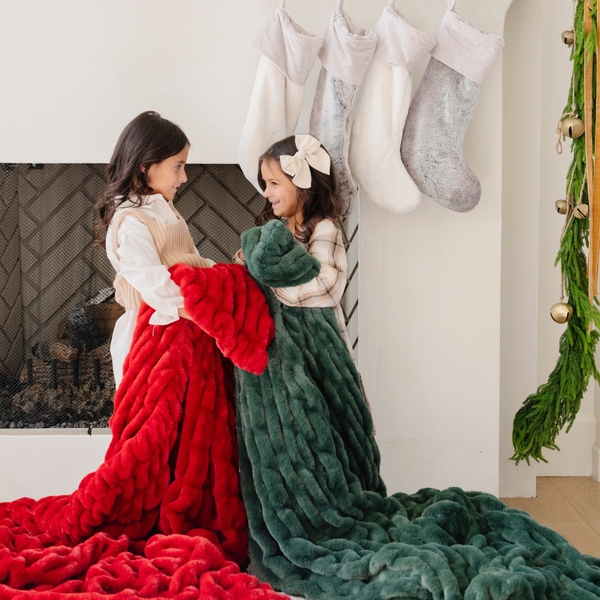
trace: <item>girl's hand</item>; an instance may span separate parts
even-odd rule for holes
[[[185,308],[181,307],[183,308],[178,308],[178,313],[181,318],[186,318],[184,319],[192,320],[192,319],[188,314],[185,309]]]

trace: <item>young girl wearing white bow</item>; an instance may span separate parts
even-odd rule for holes
[[[354,354],[347,332],[340,302],[346,286],[347,276],[347,263],[342,226],[339,216],[340,208],[335,171],[329,155],[318,140],[310,135],[295,135],[274,143],[259,159],[258,181],[266,199],[266,205],[256,219],[256,225],[265,225],[269,220],[278,219],[284,221],[294,236],[321,264],[319,275],[307,283],[293,287],[273,288],[274,294],[284,305],[298,307],[333,307],[341,333],[353,358]],[[243,256],[240,249],[233,261],[243,264]]]

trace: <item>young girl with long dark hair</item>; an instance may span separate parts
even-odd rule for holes
[[[127,125],[118,140],[108,170],[108,183],[105,195],[96,205],[100,218],[96,230],[96,247],[104,246],[115,271],[116,300],[127,310],[116,323],[111,345],[117,391],[110,425],[113,437],[103,465],[76,492],[98,502],[97,489],[101,489],[103,507],[79,518],[86,523],[91,517],[102,530],[142,537],[151,532],[199,534],[220,545],[227,556],[242,563],[246,552],[245,515],[239,494],[230,363],[260,373],[267,364],[266,350],[272,324],[263,296],[244,270],[235,265],[217,265],[199,255],[186,224],[172,204],[177,190],[187,179],[185,172],[190,143],[181,129],[155,112],[143,112]]]
[[[184,220],[172,205],[178,187],[187,181],[185,170],[190,144],[186,135],[177,125],[163,118],[156,112],[148,111],[139,115],[125,127],[117,143],[108,168],[108,184],[105,194],[96,204],[100,218],[95,230],[97,241],[95,247],[106,246],[107,255],[117,274],[115,284],[117,301],[127,309],[116,323],[111,343],[114,374],[117,388],[122,378],[124,361],[130,349],[141,301],[156,309],[150,321],[150,325],[167,325],[187,315],[183,307],[183,298],[178,287],[170,278],[168,267],[178,262],[200,267],[214,266],[214,261],[200,257]]]

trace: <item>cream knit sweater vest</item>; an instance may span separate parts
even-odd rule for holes
[[[112,221],[112,247],[116,257],[120,260],[118,252],[118,228],[125,216],[131,215],[148,227],[152,237],[162,264],[168,268],[178,263],[184,263],[196,267],[211,267],[207,261],[195,253],[194,244],[185,221],[177,211],[173,209],[178,220],[176,224],[167,224],[159,223],[151,217],[134,208],[118,210]],[[128,310],[139,308],[143,302],[142,295],[118,273],[113,283],[116,291],[115,297],[116,301]]]

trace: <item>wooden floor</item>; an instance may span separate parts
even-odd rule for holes
[[[503,502],[511,507],[520,509],[525,511],[541,524],[558,532],[566,538],[569,543],[578,549],[582,553],[600,557],[600,484],[589,477],[537,477],[537,497],[532,499],[520,498],[502,498]]]

